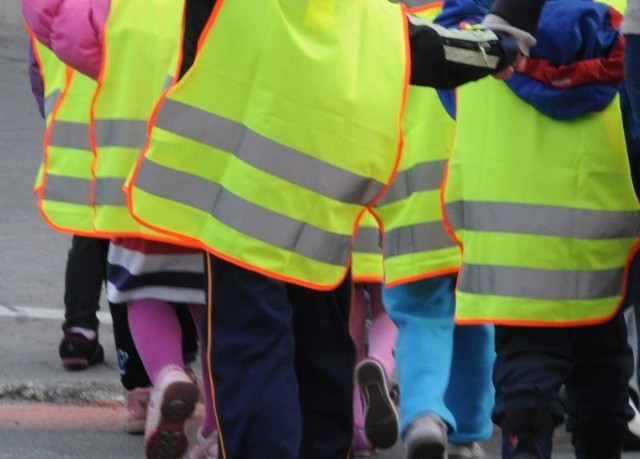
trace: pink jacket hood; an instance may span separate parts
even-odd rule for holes
[[[51,49],[62,61],[92,78],[97,79],[101,67],[103,47],[103,33],[110,6],[110,0],[22,0],[22,13],[27,24],[32,30],[39,41]]]

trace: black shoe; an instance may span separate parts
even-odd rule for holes
[[[631,432],[627,430],[623,439],[623,451],[640,451],[640,438]]]
[[[389,390],[388,376],[380,363],[372,359],[364,359],[356,365],[355,373],[356,381],[363,401],[364,421],[364,427],[365,435],[374,447],[384,449],[392,448],[398,440],[399,428],[398,415]]]
[[[89,340],[83,334],[69,333],[64,335],[59,347],[59,354],[65,369],[70,370],[81,370],[93,365],[104,361],[104,351],[97,338],[94,340]]]

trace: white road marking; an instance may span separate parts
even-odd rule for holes
[[[44,308],[20,306],[11,307],[0,304],[0,317],[26,318],[43,319],[47,319],[60,321],[64,321],[64,311],[60,309]],[[101,324],[112,324],[112,319],[109,312],[98,311],[97,315]]]

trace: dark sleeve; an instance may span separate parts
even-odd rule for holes
[[[499,16],[509,23],[513,27],[523,30],[534,36],[536,35],[538,20],[545,0],[496,0],[491,9],[490,13]]]
[[[29,64],[28,71],[32,92],[36,100],[37,106],[40,113],[43,118],[45,117],[44,108],[44,84],[38,63],[35,54],[32,41],[29,39],[28,54],[28,60]]]
[[[216,0],[186,0],[185,13],[185,22],[183,42],[183,54],[180,72],[180,78],[191,67],[194,62],[199,38],[204,28],[215,5]]]
[[[411,62],[411,73],[410,84],[434,87],[440,89],[450,89],[500,71],[515,61],[518,54],[517,44],[504,33],[487,30],[462,30],[445,28],[410,15],[409,35]]]

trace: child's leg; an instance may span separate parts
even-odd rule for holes
[[[368,315],[368,307],[363,284],[357,284],[354,286],[353,305],[351,315],[350,331],[353,339],[356,352],[356,361],[358,362],[367,356],[366,348],[366,323]]]
[[[175,307],[176,314],[180,324],[182,332],[182,352],[185,365],[189,364],[194,362],[198,356],[199,350],[199,331],[194,320],[191,305],[181,303],[177,303]]]
[[[395,357],[394,353],[397,334],[397,328],[388,315],[384,307],[382,299],[382,285],[378,283],[370,283],[369,287],[372,315],[372,322],[369,332],[368,345],[368,357],[376,360],[381,363],[386,372],[389,377],[395,372]]]
[[[366,438],[375,446],[379,448],[389,448],[397,442],[398,434],[398,417],[394,399],[391,396],[390,376],[395,370],[394,346],[397,333],[397,329],[387,314],[382,303],[381,283],[367,283],[372,319],[367,341],[368,345],[367,359],[356,367],[356,380],[359,389],[358,394],[365,402],[360,409],[364,411],[362,421]],[[361,438],[360,432],[356,430],[356,441]]]
[[[145,432],[145,448],[147,457],[181,457],[189,445],[185,430],[185,423],[194,411],[200,392],[196,385],[185,372],[182,351],[182,332],[179,321],[173,306],[165,301],[147,299],[128,302],[128,313],[130,330],[140,356],[154,387],[150,395]]]
[[[493,381],[496,392],[495,403],[492,413],[492,419],[495,424],[501,427],[503,440],[503,457],[508,459],[517,454],[530,454],[533,458],[551,459],[553,431],[565,420],[565,409],[560,392],[561,386],[567,381],[575,365],[569,329],[565,328],[504,326],[495,325],[495,340],[496,360],[493,373]]]
[[[452,427],[455,427],[455,419],[443,401],[448,386],[453,348],[454,310],[454,297],[453,292],[455,276],[443,276],[383,289],[383,300],[388,313],[398,328],[398,335],[396,343],[396,363],[400,388],[400,425],[403,436],[411,423],[419,417],[427,415],[436,415]]]
[[[575,356],[575,367],[566,383],[567,429],[572,432],[572,441],[578,459],[602,457],[603,458],[620,457],[624,434],[627,429],[627,423],[634,416],[628,401],[628,382],[633,370],[633,356],[626,337],[626,324],[622,313],[619,313],[607,323],[586,327],[577,327],[571,331],[572,335],[573,352]]]
[[[351,320],[350,329],[356,352],[356,362],[359,362],[366,357],[366,333],[367,307],[363,284],[354,286],[353,305],[351,315]],[[362,402],[359,391],[356,384],[354,384],[353,404],[354,424],[355,428],[363,428],[363,411]]]
[[[136,348],[129,328],[127,306],[126,304],[109,304],[113,325],[114,340],[117,356],[121,383],[126,391],[126,405],[125,428],[126,432],[132,434],[140,434],[144,433],[147,415],[147,411],[151,382]]]
[[[117,353],[120,376],[121,382],[124,388],[128,391],[138,388],[145,388],[151,385],[149,378],[131,335],[128,319],[128,309],[126,304],[117,304],[109,303],[109,306],[113,324],[114,341]]]
[[[130,330],[140,357],[154,386],[157,384],[157,379],[161,370],[168,365],[174,365],[184,367],[182,351],[182,331],[174,307],[168,303],[160,300],[145,299],[128,302],[128,314]]]
[[[208,438],[213,432],[217,430],[217,423],[215,415],[215,403],[211,396],[212,390],[209,367],[207,334],[202,330],[204,318],[205,309],[204,305],[191,305],[190,310],[200,338],[200,354],[202,366],[204,405],[204,412],[201,424],[201,432],[203,437]]]
[[[449,433],[448,439],[451,443],[460,444],[468,444],[474,442],[479,442],[489,439],[492,433],[491,411],[493,406],[495,393],[491,378],[495,358],[494,345],[494,327],[490,325],[468,325],[454,327],[453,358],[450,379],[445,398],[445,402],[453,414],[456,421],[456,430]]]
[[[364,284],[359,283],[354,285],[353,292],[353,298],[351,311],[350,330],[355,347],[356,357],[356,364],[366,358],[367,336],[367,329],[368,307]],[[362,397],[356,381],[354,379],[353,392],[353,410],[354,432],[353,452],[357,455],[369,453],[374,450],[364,431],[364,410]]]

